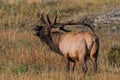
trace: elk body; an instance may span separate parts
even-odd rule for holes
[[[87,70],[86,59],[87,61],[87,55],[91,60],[92,62],[94,67],[94,71],[98,70],[97,69],[97,61],[99,46],[99,40],[97,36],[94,32],[71,32],[61,33],[57,31],[54,30],[56,23],[57,15],[56,15],[53,23],[52,24],[47,14],[47,22],[44,18],[42,13],[40,16],[40,21],[45,25],[43,26],[35,26],[34,31],[35,29],[36,34],[35,35],[37,36],[43,41],[48,44],[49,47],[54,51],[59,54],[63,55],[65,59],[66,63],[66,70],[69,71],[70,71],[70,69],[73,71],[77,61],[81,64],[82,68],[83,74],[85,74]],[[59,28],[63,30],[65,30],[62,28],[66,25],[72,24],[72,21],[69,22],[64,24],[60,27]],[[70,64],[72,65],[71,68],[70,68]]]

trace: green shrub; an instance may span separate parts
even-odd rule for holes
[[[14,67],[13,68],[12,70],[11,68],[12,73],[16,74],[20,73],[24,73],[28,71],[29,67],[27,64],[22,64],[24,65],[17,65]]]
[[[107,56],[108,61],[110,65],[116,66],[120,67],[120,47],[116,48],[112,48],[110,49],[112,50],[108,51]]]

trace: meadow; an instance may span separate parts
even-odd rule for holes
[[[59,10],[59,15],[58,22],[62,22],[67,21],[73,19],[78,20],[80,19],[84,16],[89,14],[95,15],[105,13],[114,9],[116,9],[120,8],[120,4],[119,0],[0,0],[0,80],[78,80],[81,76],[81,67],[78,63],[75,69],[75,72],[71,74],[67,74],[65,71],[65,62],[63,57],[55,53],[51,50],[49,48],[46,44],[41,42],[40,39],[35,36],[33,30],[32,30],[35,25],[40,24],[39,20],[38,15],[43,10],[45,15],[50,9],[49,15],[52,17],[54,16],[56,10]],[[98,60],[98,70],[96,74],[91,74],[92,69],[91,62],[90,63],[89,59],[87,64],[89,69],[85,78],[85,80],[119,80],[120,76],[120,67],[110,65],[107,56],[107,54],[113,46],[120,46],[120,24],[111,24],[113,25],[100,26],[100,30],[97,30],[97,28],[93,28],[100,39],[100,48]],[[117,29],[113,30],[110,29],[114,26],[117,26]]]

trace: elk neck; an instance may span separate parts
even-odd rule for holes
[[[47,37],[46,35],[44,42],[45,40],[45,42],[51,49],[52,50],[57,53],[61,55],[62,55],[61,51],[59,49],[59,44],[61,40],[63,33],[55,32],[50,33]]]

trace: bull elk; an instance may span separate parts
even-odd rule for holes
[[[77,61],[82,65],[82,69],[84,76],[87,70],[87,68],[86,61],[88,56],[91,60],[93,64],[94,70],[95,72],[97,69],[97,61],[99,46],[99,40],[96,34],[95,34],[93,29],[89,26],[92,30],[94,32],[72,32],[72,31],[70,32],[64,29],[64,26],[67,25],[71,25],[78,24],[76,21],[76,23],[72,20],[68,22],[64,23],[57,23],[56,20],[57,22],[57,17],[58,15],[56,14],[54,19],[52,23],[47,13],[46,18],[47,18],[45,21],[43,14],[42,12],[40,15],[40,22],[44,25],[42,26],[38,26],[38,25],[34,27],[35,33],[35,35],[41,39],[43,41],[55,52],[64,56],[66,63],[66,71],[70,72],[69,71],[71,70],[74,71],[74,67],[75,67]],[[56,28],[58,28],[66,32],[67,33],[61,33],[58,31],[53,30]],[[84,25],[85,25],[84,20],[80,22],[78,23]],[[56,24],[60,24],[61,25],[60,27],[56,27]],[[69,66],[72,65],[71,67]]]

